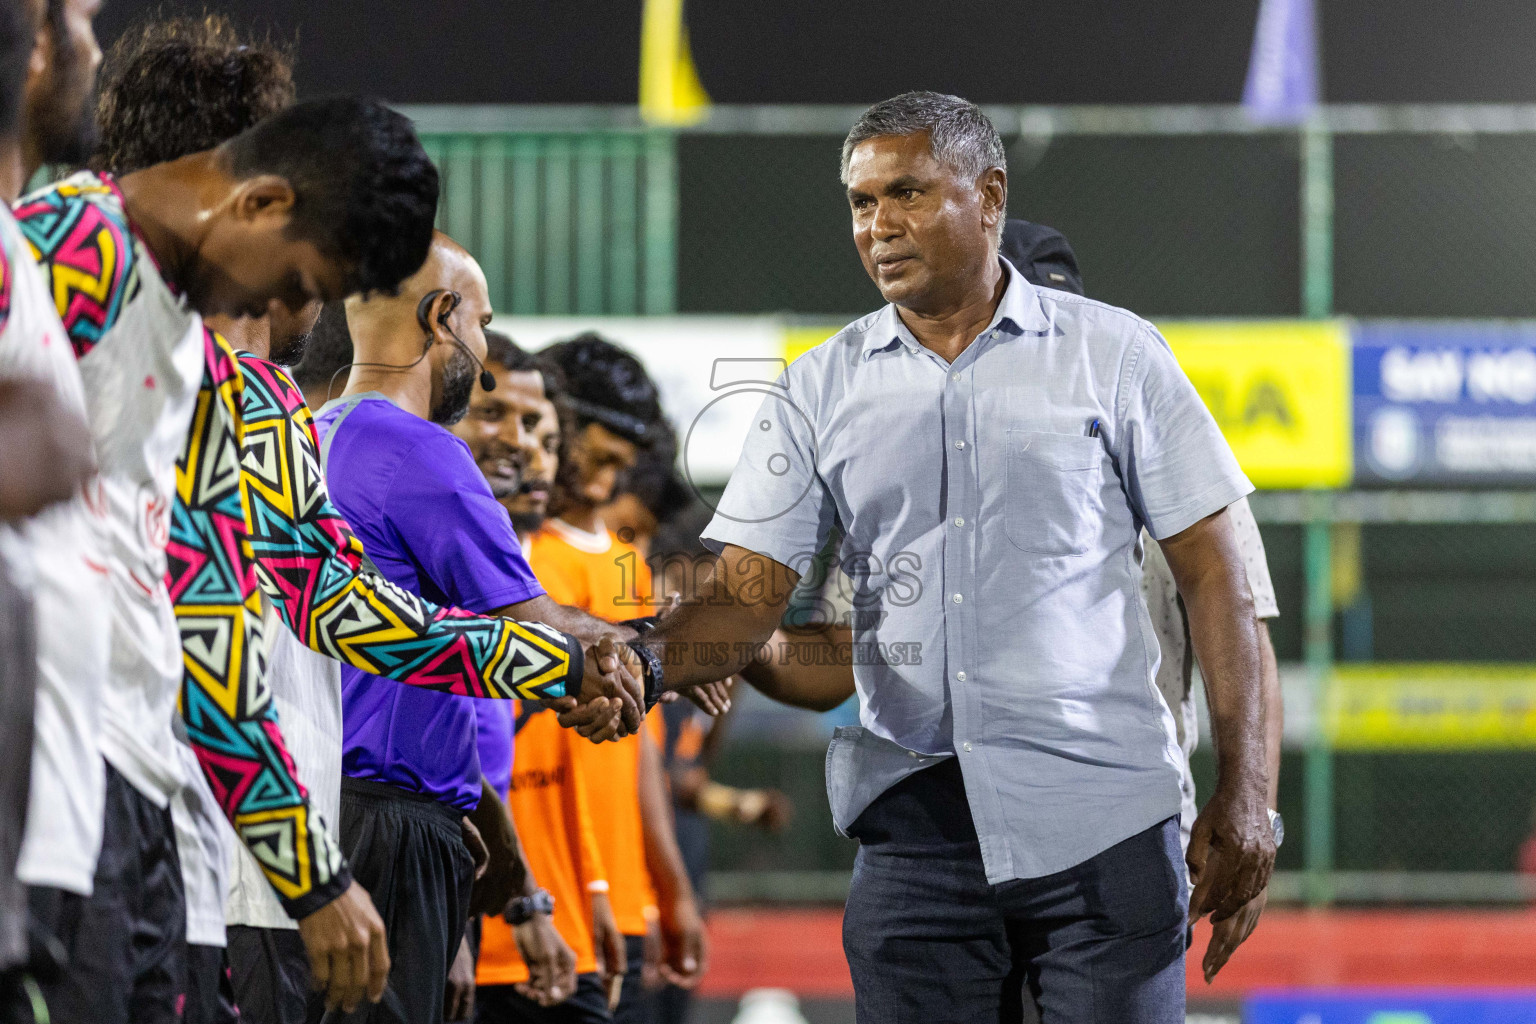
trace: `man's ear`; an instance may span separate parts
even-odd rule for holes
[[[296,195],[290,184],[284,177],[265,173],[236,183],[230,206],[231,213],[237,221],[251,222],[270,217],[277,217],[285,220],[290,216],[296,201]]]
[[[454,344],[454,336],[451,328],[446,322],[459,302],[451,291],[444,289],[437,289],[438,293],[428,307],[427,321],[426,326],[434,341],[446,344]]]
[[[1007,174],[1002,168],[989,168],[981,177],[979,181],[981,189],[981,211],[984,225],[990,229],[995,230],[1002,219],[1006,216],[1007,197]]]

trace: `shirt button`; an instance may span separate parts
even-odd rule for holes
[[[954,525],[958,527],[963,527],[965,523],[964,517],[956,517],[954,521]]]
[[[909,756],[914,759],[919,758],[919,754],[915,751],[909,751]]]
[[[960,372],[952,372],[951,377],[951,381],[959,381],[961,377]]]
[[[970,742],[966,742],[962,744],[962,749],[966,752],[972,752],[972,746]]]
[[[962,603],[963,599],[962,595],[958,593],[954,594],[952,599],[954,603],[958,604]]]
[[[965,682],[967,677],[965,672],[963,670],[956,673],[956,680],[960,682]]]
[[[954,445],[957,450],[963,450],[966,446],[965,441],[961,440],[957,440]]]

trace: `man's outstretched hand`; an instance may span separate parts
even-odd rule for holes
[[[638,731],[644,715],[644,693],[641,664],[637,655],[625,644],[608,635],[586,651],[581,690],[575,698],[568,697],[552,702],[560,724],[595,742],[621,738]]]
[[[298,922],[299,933],[310,958],[312,989],[326,993],[326,1009],[353,1012],[364,997],[375,1003],[382,999],[390,968],[390,958],[387,950],[385,928],[366,890],[354,881],[339,897]]]
[[[671,703],[676,700],[686,698],[712,717],[718,717],[728,712],[731,706],[731,691],[737,677],[731,676],[724,679],[679,691],[667,691],[660,695],[660,703]]]

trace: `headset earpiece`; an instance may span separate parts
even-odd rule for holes
[[[433,289],[424,295],[418,304],[416,312],[418,325],[426,336],[423,351],[423,359],[435,342],[435,334],[429,320],[432,306],[441,296],[447,296],[448,300],[441,313],[437,315],[436,324],[446,330],[453,339],[480,368],[479,382],[483,390],[488,392],[494,390],[496,385],[494,377],[486,368],[483,361],[474,355],[448,324],[449,317],[463,300],[459,292],[443,289]]]
[[[421,330],[428,335],[433,334],[429,319],[431,308],[439,296],[443,294],[444,289],[433,289],[426,293],[419,302],[416,312],[416,319]]]
[[[419,302],[416,312],[416,317],[419,327],[425,335],[424,352],[429,351],[436,337],[430,320],[431,309],[440,297],[447,295],[448,301],[436,318],[436,324],[452,332],[447,320],[463,299],[459,292],[443,289],[433,289],[426,293]]]

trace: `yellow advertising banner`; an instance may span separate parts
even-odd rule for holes
[[[787,362],[793,363],[801,355],[830,338],[841,330],[843,325],[829,326],[791,326],[784,329],[784,356]]]
[[[1352,473],[1351,392],[1348,333],[1343,325],[1335,322],[1285,321],[1277,322],[1171,322],[1158,325],[1255,486],[1262,488],[1340,487],[1348,483]]]
[[[1323,731],[1333,747],[1345,750],[1390,749],[1468,749],[1536,746],[1536,666],[1409,663],[1335,667],[1324,706]]]
[[[1347,486],[1352,474],[1351,391],[1348,333],[1342,323],[1306,321],[1217,322],[1203,321],[1158,324],[1184,369],[1219,424],[1245,472],[1257,487],[1276,489]],[[785,358],[791,361],[837,332],[841,326],[804,326],[785,329]]]

